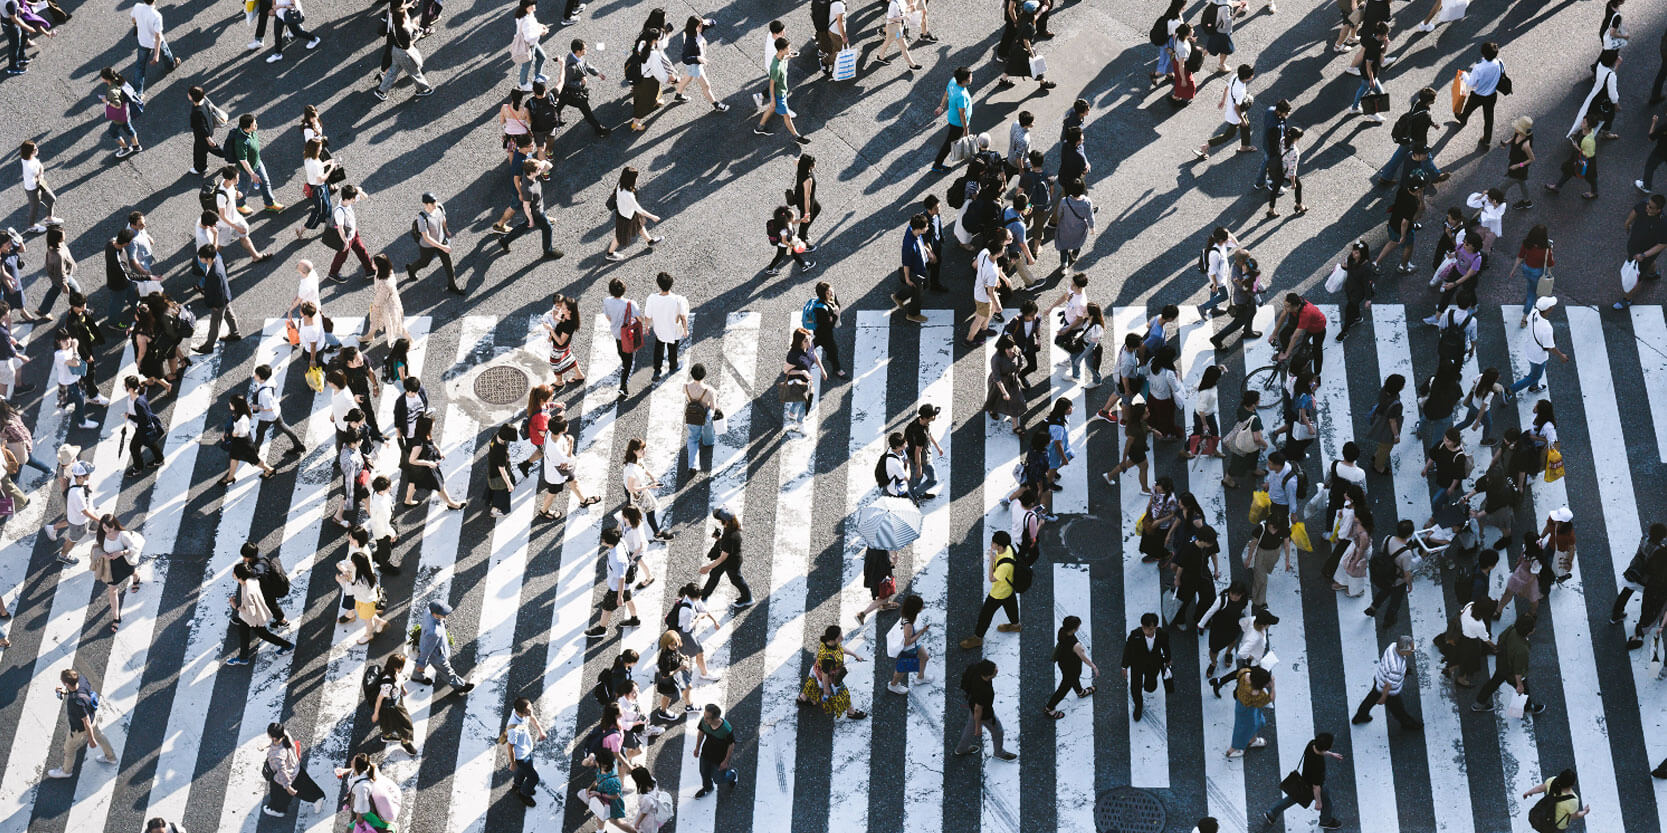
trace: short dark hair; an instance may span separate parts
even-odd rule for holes
[[[965,86],[970,83],[971,77],[971,72],[970,67],[962,66],[956,68],[953,73],[954,80],[958,85]]]

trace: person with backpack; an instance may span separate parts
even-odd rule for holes
[[[765,269],[764,274],[774,276],[779,274],[781,264],[791,257],[798,265],[803,273],[815,268],[815,262],[807,259],[804,255],[812,248],[797,236],[799,225],[795,210],[791,207],[784,205],[775,208],[766,224],[767,237],[773,242],[775,249],[774,256]]]
[[[1167,692],[1174,688],[1168,633],[1160,628],[1160,620],[1158,614],[1149,612],[1141,616],[1139,626],[1130,632],[1122,654],[1121,666],[1133,705],[1132,720],[1136,722],[1141,720],[1144,710],[1143,692],[1150,693],[1155,692],[1161,679]]]
[[[1239,139],[1238,153],[1254,152],[1255,148],[1251,143],[1251,129],[1248,109],[1252,98],[1247,86],[1254,76],[1254,68],[1248,64],[1241,64],[1233,77],[1224,89],[1219,107],[1223,112],[1224,120],[1220,128],[1194,151],[1195,158],[1201,161],[1207,159],[1209,153],[1215,146],[1231,142],[1235,136]],[[1232,51],[1230,44],[1225,52],[1221,53],[1221,71],[1225,71],[1226,55]],[[1206,14],[1213,9],[1222,8],[1222,4],[1212,3],[1206,6]],[[1222,16],[1230,21],[1233,13],[1229,4]],[[1212,33],[1210,42],[1214,44],[1217,34]]]
[[[912,323],[923,324],[927,321],[921,310],[923,288],[930,271],[930,263],[935,257],[926,241],[929,221],[925,214],[916,214],[911,217],[902,243],[901,256],[900,288],[891,295],[895,309],[900,309],[904,314],[905,319]]]
[[[375,831],[389,830],[396,823],[400,813],[401,792],[397,786],[382,778],[378,765],[371,762],[369,754],[361,752],[353,756],[348,767],[339,767],[334,770],[336,777],[346,779],[348,794],[344,807],[348,810],[351,823],[357,827],[361,822]]]
[[[55,694],[65,702],[68,730],[63,740],[61,766],[46,772],[46,778],[65,779],[73,776],[79,752],[83,745],[101,752],[96,760],[103,764],[115,765],[119,763],[119,757],[97,723],[97,713],[101,697],[94,691],[90,682],[73,669],[65,668],[60,675],[61,687],[55,688]]]
[[[1199,631],[1209,630],[1207,646],[1209,661],[1204,672],[1207,677],[1215,672],[1218,661],[1230,668],[1234,666],[1229,652],[1237,646],[1244,634],[1242,623],[1245,617],[1246,607],[1250,604],[1248,587],[1241,581],[1233,581],[1198,618]]]
[[[534,766],[533,749],[535,740],[541,742],[547,739],[547,733],[533,712],[531,701],[525,697],[519,697],[514,701],[512,714],[508,718],[501,740],[507,746],[509,765],[512,776],[512,790],[518,799],[528,807],[536,807],[536,791],[541,779]]]
[[[361,197],[361,191],[356,185],[346,184],[341,187],[337,204],[332,208],[328,227],[324,236],[327,244],[336,251],[326,275],[326,279],[338,283],[346,282],[340,273],[350,253],[356,257],[363,268],[366,279],[370,279],[374,272],[374,266],[359,232],[355,206]]]
[[[1657,522],[1650,525],[1647,535],[1640,542],[1638,547],[1621,576],[1621,587],[1614,602],[1609,620],[1612,625],[1624,622],[1626,606],[1633,593],[1644,593],[1652,573],[1667,568],[1667,524]]]
[[[423,673],[431,664],[437,671],[435,678],[444,678],[457,694],[466,694],[476,686],[457,673],[452,665],[453,641],[447,625],[447,619],[451,614],[453,608],[443,600],[435,599],[430,601],[417,643],[412,668],[411,681],[423,685],[432,685],[435,681]]]
[[[1372,178],[1373,183],[1380,186],[1394,185],[1412,170],[1422,170],[1428,182],[1441,182],[1447,178],[1427,157],[1416,165],[1409,166],[1414,150],[1431,148],[1429,132],[1437,126],[1430,110],[1436,99],[1436,90],[1425,86],[1415,94],[1408,112],[1398,117],[1391,129],[1391,138],[1398,146],[1388,161]]]
[[[1005,611],[1008,621],[996,628],[1001,633],[1018,633],[1023,629],[1020,621],[1019,594],[1029,588],[1032,572],[1030,565],[1020,561],[1015,554],[1011,534],[1005,530],[998,530],[992,534],[987,553],[987,595],[979,612],[974,634],[958,643],[963,650],[971,650],[979,648],[997,610]]]
[[[242,213],[249,210],[241,207],[242,193],[237,189],[238,168],[228,163],[220,169],[218,178],[210,177],[199,191],[199,201],[204,211],[213,213],[212,235],[205,240],[199,232],[196,247],[212,244],[218,250],[231,241],[239,242],[256,263],[263,262],[274,256],[256,248],[250,236],[251,228]],[[131,280],[143,280],[140,276],[129,274]]]
[[[1269,516],[1258,522],[1253,528],[1246,544],[1243,560],[1244,567],[1251,573],[1249,591],[1252,605],[1256,608],[1266,607],[1268,577],[1278,562],[1282,553],[1285,555],[1287,572],[1295,572],[1290,560],[1290,529],[1284,517],[1270,511]]]
[[[290,446],[286,451],[286,457],[298,457],[306,450],[303,441],[283,419],[278,390],[272,380],[273,370],[269,364],[262,364],[255,367],[248,399],[257,418],[254,442],[258,449],[265,441],[268,431],[272,433],[275,440],[280,434],[289,440]],[[140,381],[137,376],[128,378],[130,397],[139,386]],[[136,449],[132,453],[133,466],[138,466],[142,457]],[[140,439],[136,432],[135,443]],[[158,463],[162,456],[158,451]]]
[[[1590,805],[1582,805],[1575,789],[1577,785],[1576,774],[1573,769],[1564,769],[1557,775],[1523,793],[1521,798],[1528,799],[1535,795],[1544,796],[1529,808],[1528,818],[1530,826],[1537,833],[1557,833],[1568,829],[1573,822],[1587,816],[1591,810]]]
[[[262,807],[264,815],[282,818],[288,814],[291,798],[298,798],[304,803],[311,804],[315,814],[322,811],[326,795],[322,788],[313,780],[302,763],[299,745],[282,723],[274,722],[267,727],[268,744],[262,770],[267,783],[267,797]]]
[[[378,671],[374,664],[367,669],[367,680],[373,680],[374,692],[371,719],[379,727],[384,744],[397,744],[409,755],[414,758],[419,754],[414,742],[414,727],[405,703],[408,691],[405,685],[404,672],[407,662],[405,655],[396,653],[388,658]]]
[[[1172,57],[1168,46],[1178,27],[1184,24],[1186,0],[1171,0],[1166,11],[1155,20],[1149,30],[1149,42],[1156,50],[1157,63],[1153,71],[1149,73],[1152,87],[1156,87],[1171,71]]]
[[[828,282],[820,281],[815,285],[813,298],[806,301],[801,310],[801,327],[813,331],[812,345],[821,349],[823,362],[840,378],[847,378],[847,373],[842,366],[836,332],[841,313],[842,305]]]
[[[414,22],[410,21],[405,6],[400,3],[391,3],[387,38],[391,51],[392,65],[382,74],[381,83],[371,93],[383,102],[402,72],[410,77],[417,88],[413,97],[421,97],[433,94],[434,88],[423,75],[423,56],[414,44],[418,36]]]
[[[1369,618],[1376,618],[1381,608],[1384,615],[1382,627],[1386,629],[1392,627],[1397,618],[1400,605],[1405,601],[1412,578],[1412,567],[1415,556],[1412,541],[1416,526],[1411,519],[1402,519],[1397,524],[1393,533],[1384,538],[1370,560],[1368,566],[1370,579],[1375,588],[1372,600],[1363,613]]]
[[[272,628],[287,629],[290,625],[283,611],[281,602],[291,589],[291,581],[275,554],[263,557],[257,544],[247,540],[240,548],[241,563],[249,569],[255,578],[263,599],[273,616]]]
[[[1392,374],[1385,379],[1374,405],[1367,415],[1368,427],[1362,440],[1371,451],[1371,470],[1381,475],[1390,476],[1389,462],[1394,445],[1398,443],[1404,420],[1404,407],[1400,397],[1406,381],[1402,374]]]
[[[1473,462],[1464,445],[1461,430],[1455,427],[1449,427],[1443,433],[1439,441],[1428,450],[1426,463],[1419,475],[1425,477],[1435,476],[1431,484],[1433,490],[1432,505],[1440,505],[1447,494],[1463,494],[1463,483],[1473,466]]]
[[[257,637],[276,646],[279,654],[287,653],[294,647],[293,643],[273,633],[269,628],[275,618],[265,601],[265,592],[248,565],[241,561],[233,566],[233,576],[238,588],[228,599],[233,611],[233,621],[239,636],[239,655],[227,660],[225,664],[229,666],[249,666],[253,652],[252,638]]]

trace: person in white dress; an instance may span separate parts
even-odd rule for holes
[[[412,338],[406,327],[402,302],[392,274],[391,260],[385,253],[374,256],[372,260],[374,269],[373,292],[365,333],[360,339],[361,345],[368,345],[374,342],[379,333],[387,333],[390,338]]]

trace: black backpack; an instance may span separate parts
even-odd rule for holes
[[[1157,46],[1165,46],[1169,38],[1168,23],[1170,18],[1166,16],[1160,16],[1154,23],[1151,28],[1149,34],[1149,40],[1152,45]]]
[[[813,24],[818,35],[830,28],[831,20],[831,8],[832,0],[811,0],[810,9]]]
[[[1296,478],[1297,482],[1294,494],[1297,499],[1306,499],[1309,495],[1310,485],[1306,473],[1299,467],[1293,464],[1293,470],[1291,474],[1286,475],[1281,484],[1282,486],[1292,478]]]
[[[1012,565],[1012,578],[1010,583],[1015,593],[1021,594],[1025,592],[1031,587],[1034,577],[1031,565],[1023,561],[1010,558],[1004,558],[997,562],[998,567],[1003,561]]]
[[[1399,554],[1410,549],[1409,545],[1390,553],[1387,548],[1389,537],[1386,537],[1368,563],[1369,579],[1373,585],[1382,588],[1392,587],[1399,576],[1399,571],[1395,564],[1395,560]]]
[[[1447,326],[1441,330],[1438,343],[1438,356],[1444,361],[1457,363],[1462,362],[1467,348],[1466,330],[1475,313],[1468,314],[1461,322],[1453,314],[1447,313]]]
[[[217,198],[220,178],[218,172],[214,172],[207,177],[199,189],[199,200],[202,210],[218,214]]]
[[[878,487],[883,491],[891,485],[891,479],[887,470],[887,460],[893,455],[888,451],[878,459],[875,467],[874,474]]]
[[[627,59],[624,68],[624,76],[627,81],[634,84],[643,80],[642,61],[637,52],[634,51]]]
[[[280,597],[285,596],[291,591],[292,583],[290,578],[285,571],[279,558],[276,553],[267,555],[264,559],[270,577],[271,587],[275,595]]]
[[[966,201],[967,177],[964,175],[953,181],[946,196],[946,202],[950,207],[958,210],[964,206]]]
[[[689,606],[689,603],[681,599],[673,603],[670,609],[664,618],[664,623],[667,628],[671,630],[676,630],[680,629],[680,613],[682,608]]]
[[[1557,806],[1561,801],[1574,800],[1574,796],[1565,795],[1561,796],[1553,796],[1549,791],[1529,809],[1528,820],[1531,828],[1538,833],[1559,833],[1559,829],[1556,824]]]
[[[1212,2],[1207,4],[1202,14],[1200,22],[1200,26],[1205,29],[1217,29],[1218,21],[1219,6]]]
[[[594,699],[604,707],[616,698],[612,689],[612,668],[610,667],[602,670],[598,675],[597,682],[593,687],[591,693]]]
[[[381,687],[384,681],[384,673],[381,664],[375,663],[368,663],[361,679],[361,687],[367,701],[374,703],[380,692]]]
[[[1410,139],[1410,130],[1409,121],[1417,111],[1406,113],[1399,117],[1392,126],[1391,131],[1391,140],[1401,145]]]
[[[1209,255],[1213,247],[1211,243],[1206,243],[1201,252],[1198,267],[1201,274],[1208,276],[1209,272]]]

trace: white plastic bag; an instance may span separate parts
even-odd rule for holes
[[[1456,21],[1464,17],[1468,7],[1468,0],[1443,0],[1441,7],[1435,22],[1440,23],[1447,23]]]
[[[1342,264],[1337,264],[1325,281],[1325,289],[1329,292],[1334,294],[1342,291],[1346,278],[1347,272]]]
[[[857,60],[856,50],[848,47],[837,54],[833,67],[832,79],[836,81],[843,81],[852,80],[855,76]]]
[[[1524,716],[1529,697],[1526,693],[1518,693],[1512,692],[1505,713],[1507,718],[1512,719],[1522,718]]]
[[[1047,63],[1044,57],[1040,55],[1032,55],[1030,59],[1030,69],[1031,77],[1036,78],[1041,78],[1047,71]]]
[[[1622,293],[1629,293],[1633,291],[1638,283],[1641,271],[1638,261],[1629,258],[1623,265],[1620,272]]]
[[[894,657],[899,656],[904,648],[904,634],[903,621],[900,619],[887,634],[885,644],[887,655]]]

